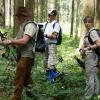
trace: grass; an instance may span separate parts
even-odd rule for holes
[[[74,59],[74,55],[78,55],[77,51],[75,50],[78,48],[79,40],[77,39],[69,38],[69,36],[64,35],[62,45],[58,46],[57,49],[58,50],[57,55],[58,58],[61,57],[63,58],[63,61],[61,62],[58,61],[58,63],[57,68],[59,72],[64,73],[64,78],[66,83],[65,86],[67,88],[63,88],[63,84],[62,86],[61,82],[57,82],[54,84],[52,84],[48,81],[47,81],[44,70],[43,61],[44,54],[38,53],[36,53],[35,65],[34,65],[32,70],[33,86],[34,94],[37,98],[37,100],[72,100],[81,100],[82,97],[84,92],[85,84],[84,74],[83,72],[77,64],[75,60]],[[12,67],[12,65],[9,65],[7,70],[5,74],[3,74],[4,69],[6,64],[5,61],[5,59],[1,58],[0,59],[0,100],[11,100],[14,87],[13,86],[13,80],[15,72],[15,67]],[[22,98],[22,100],[36,100],[35,98],[31,99],[26,96],[25,91],[23,91]]]

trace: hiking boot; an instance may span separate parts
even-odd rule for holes
[[[59,75],[59,73],[55,70],[51,70],[51,75],[52,77],[50,78],[54,78],[54,79],[58,77]]]
[[[59,73],[54,69],[50,69],[52,70],[48,70],[47,73],[47,77],[50,82],[51,80],[51,83],[55,83],[56,79],[59,75]]]

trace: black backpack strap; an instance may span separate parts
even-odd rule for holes
[[[99,36],[100,38],[99,30],[98,29],[94,29],[90,31],[88,37],[89,42],[92,46],[94,43],[90,37],[91,31],[95,30]],[[100,47],[99,46],[94,50],[97,55],[99,60],[97,61],[100,61]]]
[[[93,45],[94,43],[90,36],[90,35],[93,30],[98,31],[96,29],[92,29],[89,33],[88,36],[87,36],[90,44]],[[97,33],[98,33],[98,32],[97,31]]]
[[[53,25],[53,30],[55,26],[57,22],[56,21]]]
[[[47,26],[48,22],[48,21],[47,21],[45,25],[44,30],[44,32]]]

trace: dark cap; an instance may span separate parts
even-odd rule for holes
[[[53,11],[49,11],[48,14],[48,15],[52,16],[56,16],[57,14],[57,10],[51,10]]]
[[[93,23],[94,22],[94,18],[91,16],[86,16],[83,21],[85,22],[83,23],[88,22],[92,22]]]
[[[17,16],[22,16],[29,17],[30,15],[30,14],[27,8],[25,7],[18,7],[18,10],[16,14],[14,15]]]

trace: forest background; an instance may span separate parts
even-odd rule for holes
[[[83,18],[90,15],[94,17],[95,21],[95,27],[100,29],[100,0],[0,0],[0,12],[2,16],[0,16],[0,30],[3,32],[8,32],[7,36],[10,38],[14,37],[18,31],[19,25],[18,21],[14,15],[16,12],[19,6],[24,6],[28,7],[31,13],[31,17],[34,21],[38,23],[42,23],[47,21],[47,16],[48,12],[52,9],[57,9],[58,13],[58,18],[57,18],[62,28],[63,34],[63,40],[62,45],[58,46],[58,51],[57,56],[63,58],[63,62],[59,62],[59,58],[58,60],[58,64],[57,69],[62,73],[64,73],[64,77],[66,84],[64,89],[62,84],[60,82],[53,84],[47,81],[45,76],[43,62],[43,54],[37,52],[36,55],[36,61],[35,66],[34,66],[32,71],[32,75],[34,82],[34,93],[36,97],[32,99],[32,100],[68,100],[81,100],[82,97],[84,93],[85,83],[84,75],[84,71],[77,64],[74,58],[75,54],[76,55],[80,57],[77,51],[77,49],[81,46],[85,31],[84,25],[83,22]],[[0,100],[11,100],[12,96],[13,88],[13,78],[15,74],[15,65],[17,63],[11,60],[10,57],[6,59],[6,58],[2,57],[2,53],[3,53],[7,50],[1,46],[0,47],[0,55],[1,53],[0,60]],[[25,92],[23,92],[23,100],[31,100],[30,98],[28,98],[25,94]],[[11,46],[11,48],[10,55],[12,56],[13,52],[14,54],[15,52]],[[92,99],[95,100],[95,98]]]

